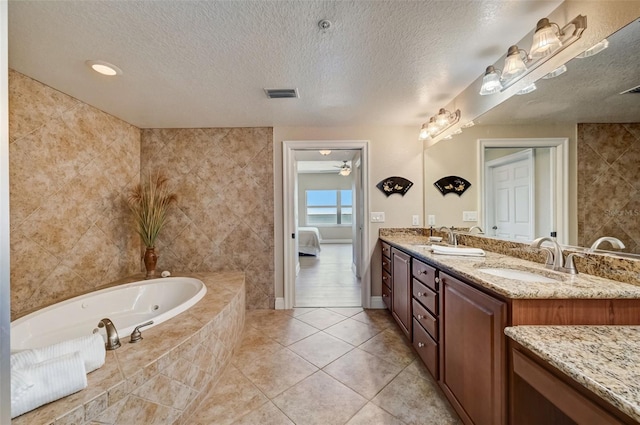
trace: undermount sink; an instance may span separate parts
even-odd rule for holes
[[[528,282],[549,283],[559,283],[559,281],[536,273],[525,271],[512,269],[502,268],[479,268],[478,271],[492,275],[504,278]]]

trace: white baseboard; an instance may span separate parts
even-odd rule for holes
[[[321,246],[323,244],[351,244],[353,243],[352,239],[324,239],[320,242]]]
[[[284,299],[283,297],[276,297],[275,302],[275,309],[278,310],[282,310],[285,308],[285,304]]]
[[[385,309],[387,308],[383,301],[383,300],[382,296],[371,296],[370,301],[370,308],[373,309]]]

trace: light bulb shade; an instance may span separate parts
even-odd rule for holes
[[[339,175],[344,176],[349,176],[351,172],[351,168],[348,168],[344,167],[346,168],[341,168],[339,172]]]
[[[551,72],[542,77],[544,79],[549,79],[554,78],[565,73],[567,70],[567,68],[565,64],[563,64]]]
[[[449,116],[450,114],[443,108],[442,107],[439,111],[438,115],[436,117],[436,124],[441,128],[442,128],[446,127],[449,123]]]
[[[506,81],[514,79],[520,76],[526,72],[527,68],[525,64],[526,57],[526,53],[522,50],[515,46],[511,46],[505,59],[504,67],[502,71],[502,79]]]
[[[427,128],[428,124],[426,123],[424,123],[421,128],[419,135],[419,140],[425,140],[429,138],[429,133]]]
[[[525,87],[516,93],[516,95],[522,95],[530,93],[536,90],[537,88],[535,84],[536,83],[531,83],[531,84]]]
[[[551,24],[547,18],[543,18],[538,23],[533,38],[533,42],[530,51],[530,57],[533,59],[538,59],[549,55],[562,46],[562,42],[559,38],[559,31],[552,26],[557,24]]]
[[[487,95],[499,92],[502,88],[502,85],[500,81],[499,71],[495,70],[494,66],[489,66],[486,70],[483,80],[482,86],[479,95]]]
[[[432,137],[436,135],[440,132],[441,127],[437,125],[436,121],[435,120],[433,116],[427,126],[427,130],[430,136]]]
[[[607,39],[603,39],[590,48],[588,49],[576,56],[578,58],[586,58],[597,54],[608,48],[609,44],[608,40]]]
[[[324,156],[327,156],[331,154],[331,150],[319,150],[319,153]]]

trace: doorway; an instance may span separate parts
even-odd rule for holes
[[[284,302],[277,304],[277,308],[309,307],[369,307],[370,291],[370,279],[365,257],[368,252],[368,227],[365,219],[368,202],[367,183],[368,141],[284,141],[283,146],[284,250]],[[314,245],[313,238],[318,238],[318,247]]]

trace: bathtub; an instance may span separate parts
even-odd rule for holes
[[[82,295],[50,306],[20,318],[11,323],[11,352],[40,347],[90,334],[96,330],[102,334],[106,342],[106,334],[104,328],[97,329],[98,322],[103,318],[109,318],[114,324],[121,340],[126,341],[135,327],[150,320],[155,322],[146,329],[163,322],[186,310],[203,298],[207,290],[203,282],[195,278],[181,277],[171,277],[140,281],[112,287]]]

